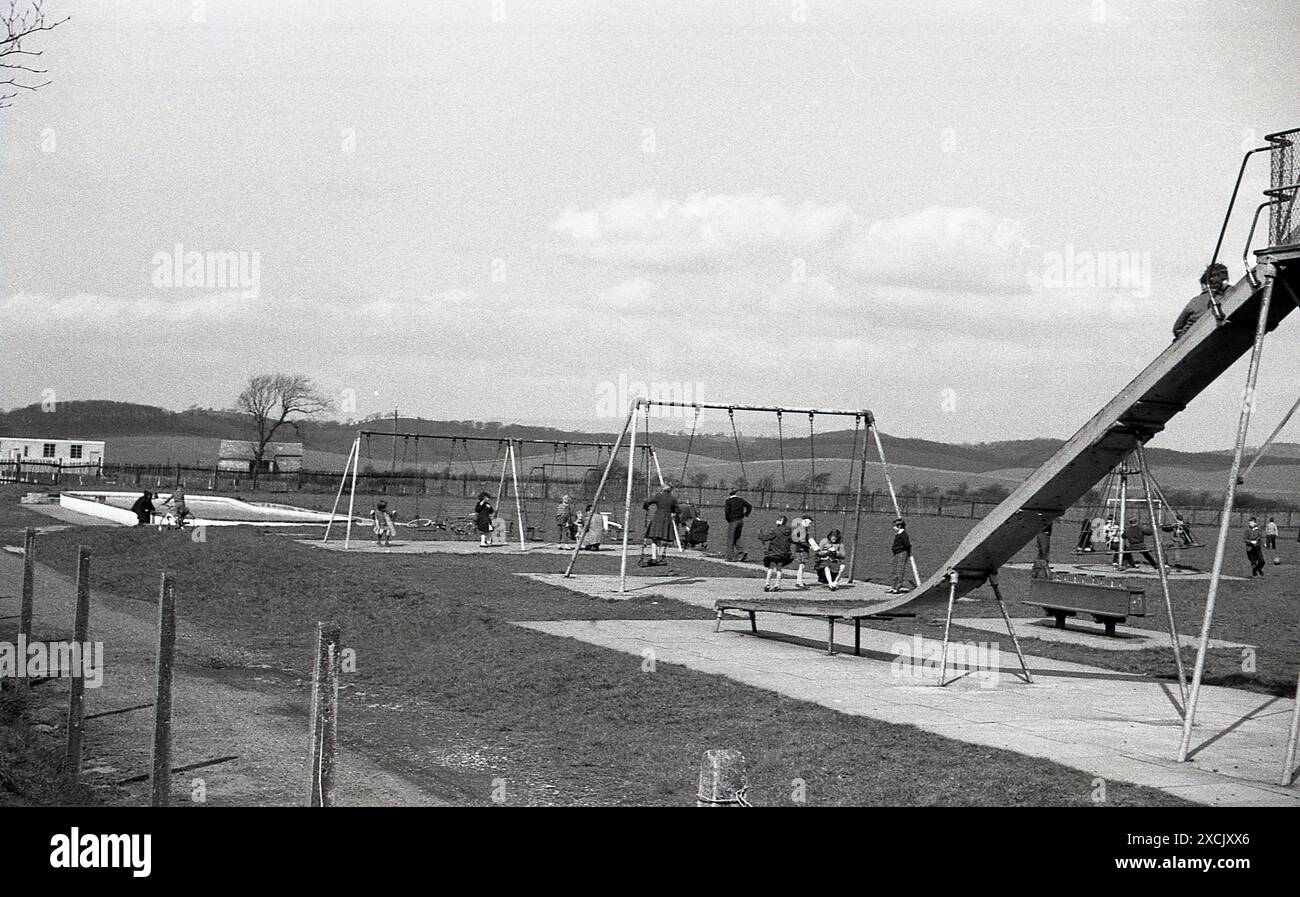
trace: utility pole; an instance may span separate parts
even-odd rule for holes
[[[395,408],[393,412],[393,428],[394,438],[392,441],[392,452],[391,473],[395,474],[396,470],[397,450],[396,451],[398,428],[398,409]]]

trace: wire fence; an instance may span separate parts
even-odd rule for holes
[[[257,473],[188,465],[77,464],[40,461],[0,461],[0,483],[17,483],[54,488],[117,489],[151,489],[165,492],[179,483],[188,490],[283,495],[335,495],[342,475],[337,471],[285,471]],[[479,491],[495,495],[501,482],[499,471],[470,473],[361,470],[357,475],[357,495],[410,498],[419,515],[436,519],[465,516]],[[846,516],[855,513],[855,491],[834,487],[820,490],[751,488],[741,493],[758,510],[806,512]],[[917,491],[905,486],[897,494],[899,510],[904,517],[943,517],[980,520],[1001,502],[1000,497]],[[567,494],[579,505],[590,500],[599,479],[590,469],[582,478],[521,478],[520,499],[528,505],[525,517],[535,520],[545,504]],[[720,510],[729,494],[727,486],[679,486],[677,495],[703,512]],[[1300,526],[1300,509],[1263,505],[1233,510],[1231,523],[1243,525],[1250,517],[1275,518],[1280,527]],[[1221,507],[1175,504],[1190,526],[1218,525]],[[863,514],[891,514],[895,511],[889,493],[875,491],[862,494]],[[1064,513],[1060,522],[1080,524],[1094,514],[1096,499],[1092,494]],[[637,496],[652,486],[637,483]],[[513,502],[508,476],[505,495]],[[607,504],[621,504],[621,487],[618,499]]]

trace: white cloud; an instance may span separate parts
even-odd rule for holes
[[[849,297],[838,291],[834,285],[823,276],[815,275],[801,281],[791,280],[784,281],[772,290],[768,297],[767,306],[770,310],[779,312],[815,314],[832,310],[848,309],[852,304]]]
[[[657,306],[655,295],[658,289],[657,285],[643,277],[635,277],[599,293],[599,306],[603,309],[634,312],[650,310]]]
[[[661,197],[653,190],[614,200],[592,210],[566,209],[549,227],[559,238],[553,249],[563,255],[630,266],[663,268],[711,265],[764,252],[794,253],[813,250],[833,240],[852,220],[851,212],[845,205],[821,206],[807,202],[794,207],[778,196],[757,192],[735,195],[696,193],[681,201]]]
[[[868,283],[948,291],[958,290],[985,293],[1025,293],[1029,291],[1021,255],[1026,244],[1019,222],[994,216],[983,209],[932,207],[900,218],[884,219],[855,227],[841,248],[841,263],[847,272]]]
[[[930,207],[895,219],[860,220],[847,205],[790,204],[781,197],[757,191],[744,194],[694,194],[680,201],[648,191],[610,201],[591,209],[568,208],[549,225],[557,240],[551,247],[561,255],[634,268],[715,268],[727,262],[767,261],[831,252],[831,262],[861,282],[935,290],[1001,294],[1028,292],[1022,254],[1026,243],[1018,221],[997,217],[980,208]]]

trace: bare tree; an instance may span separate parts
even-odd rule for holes
[[[253,478],[255,485],[267,446],[279,428],[294,414],[309,416],[329,410],[330,402],[307,376],[276,373],[253,376],[238,398],[236,405],[238,410],[251,416],[255,430]]]
[[[49,80],[43,78],[47,71],[34,65],[43,52],[25,49],[24,40],[38,33],[50,31],[67,21],[70,17],[54,21],[47,20],[43,8],[42,0],[33,0],[20,6],[18,0],[9,0],[8,9],[0,8],[0,90],[0,108],[8,108],[20,90],[34,91],[49,84]]]

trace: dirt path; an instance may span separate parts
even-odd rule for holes
[[[210,660],[228,653],[229,645],[181,620],[178,625],[173,705],[173,768],[222,760],[216,764],[173,775],[173,805],[202,802],[215,805],[301,805],[305,795],[309,688],[295,670],[222,668]],[[90,640],[104,643],[103,685],[86,690],[86,731],[83,755],[83,780],[100,790],[111,803],[138,804],[148,802],[148,782],[119,784],[149,770],[157,609],[142,601],[128,601],[104,592],[92,592]],[[341,805],[446,805],[450,798],[384,769],[354,751],[341,748],[335,802]],[[73,621],[74,582],[38,564],[33,637],[48,640],[69,639]],[[23,559],[7,551],[0,553],[0,640],[15,641]],[[66,715],[67,680],[50,680],[34,686],[30,718],[40,726],[61,727]]]

